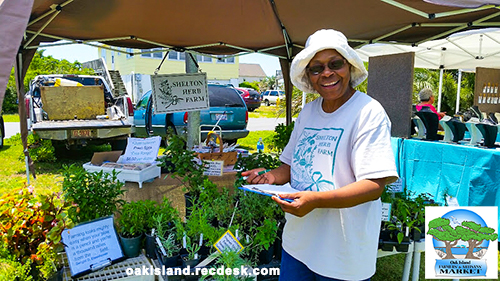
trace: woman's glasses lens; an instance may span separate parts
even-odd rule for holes
[[[344,65],[345,64],[345,60],[343,59],[337,59],[339,60],[334,60],[330,61],[327,65],[330,70],[337,70],[341,69]],[[323,72],[325,68],[325,65],[315,65],[307,68],[310,74],[317,75]]]

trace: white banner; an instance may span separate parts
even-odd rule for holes
[[[187,73],[185,74],[178,74],[156,75],[151,76],[153,100],[156,114],[161,113],[167,113],[207,109],[209,105],[208,89],[207,82],[206,73]]]

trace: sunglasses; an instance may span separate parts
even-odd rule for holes
[[[345,59],[335,59],[337,60],[332,60],[326,64],[326,65],[329,69],[333,71],[341,69],[345,64]],[[307,71],[312,75],[318,75],[322,73],[325,69],[325,65],[322,64],[320,65],[307,66]]]

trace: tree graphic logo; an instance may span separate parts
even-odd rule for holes
[[[488,249],[492,244],[496,244],[492,248],[496,257],[498,233],[496,233],[497,221],[488,225],[482,217],[470,209],[474,206],[466,209],[458,208],[448,212],[441,216],[430,219],[427,224],[427,239],[432,240],[432,245],[437,256],[434,267],[435,275],[441,277],[445,276],[458,278],[485,276],[488,269],[487,257]],[[492,269],[497,272],[496,260]],[[497,214],[497,207],[488,207],[495,209],[494,214]],[[435,208],[448,208],[446,207],[432,207]],[[475,207],[476,208],[487,208],[485,207]],[[427,273],[426,269],[426,278],[428,278]]]

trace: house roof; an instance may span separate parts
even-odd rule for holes
[[[239,66],[239,76],[242,77],[261,77],[263,78],[267,77],[266,73],[265,73],[260,65],[261,64],[250,64],[240,63]]]

